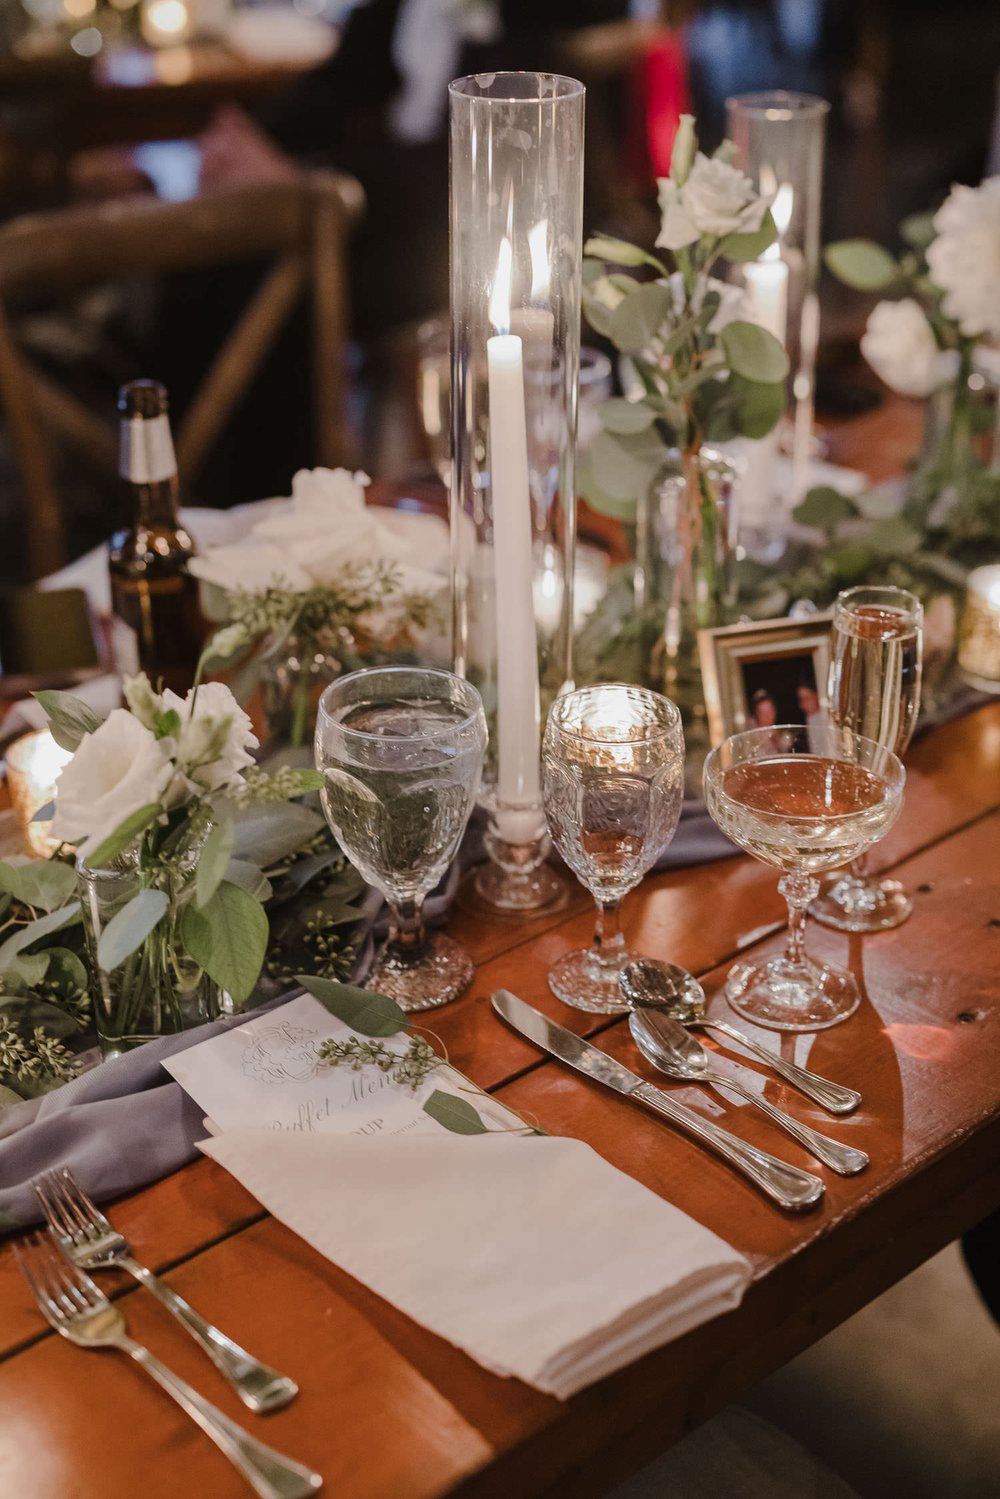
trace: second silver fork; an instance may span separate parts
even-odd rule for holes
[[[32,1181],[51,1233],[72,1262],[86,1270],[117,1268],[129,1273],[150,1291],[196,1341],[248,1408],[262,1414],[285,1407],[298,1392],[298,1386],[289,1378],[263,1364],[196,1312],[186,1301],[131,1255],[131,1246],[79,1186],[70,1170],[64,1167],[48,1171]]]

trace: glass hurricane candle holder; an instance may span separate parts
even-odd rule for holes
[[[58,776],[73,755],[58,746],[49,730],[41,730],[23,736],[10,745],[6,754],[9,792],[18,828],[27,851],[40,858],[47,858],[59,847],[59,843],[48,835],[52,819],[33,821],[37,813],[54,801]]]
[[[736,147],[736,162],[769,200],[778,235],[777,243],[757,262],[745,267],[746,285],[758,319],[785,344],[790,359],[793,416],[791,493],[785,499],[789,509],[806,493],[812,452],[815,369],[819,335],[820,225],[827,102],[813,95],[771,90],[727,99],[727,133]]]
[[[540,728],[543,707],[571,680],[575,513],[574,455],[579,383],[584,87],[572,79],[537,73],[496,73],[458,80],[450,86],[452,415],[451,502],[455,665],[482,693],[490,732],[484,776],[488,862],[476,875],[476,890],[491,906],[504,910],[535,909],[563,897],[565,884],[545,863],[548,846],[540,786]]]

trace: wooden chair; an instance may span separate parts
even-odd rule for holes
[[[318,461],[330,466],[353,461],[354,446],[346,415],[347,236],[363,207],[363,190],[353,178],[331,173],[308,173],[286,181],[222,190],[178,204],[144,198],[25,216],[0,226],[0,406],[24,488],[29,562],[36,577],[65,561],[63,524],[50,442],[55,435],[82,458],[108,472],[116,469],[115,431],[33,364],[15,341],[11,310],[27,302],[35,305],[109,279],[156,275],[251,261],[274,260],[205,375],[176,433],[181,483],[192,481],[303,293],[310,293],[312,307],[313,388]]]

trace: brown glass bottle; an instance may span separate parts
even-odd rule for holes
[[[183,695],[192,685],[205,630],[200,608],[198,583],[187,566],[196,549],[179,519],[177,469],[169,423],[167,390],[157,382],[142,379],[122,386],[119,395],[120,429],[120,471],[127,509],[126,527],[113,534],[109,548],[112,609],[128,630],[117,629],[129,647],[134,637],[134,661],[120,661],[122,669],[145,671],[155,686],[159,682]]]

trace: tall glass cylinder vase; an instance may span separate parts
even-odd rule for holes
[[[540,787],[540,729],[549,703],[571,680],[575,513],[574,457],[579,379],[584,87],[573,79],[537,73],[495,73],[458,80],[450,85],[452,400],[453,451],[451,501],[455,665],[483,696],[491,735],[483,774],[489,860],[475,876],[478,895],[497,909],[522,910],[542,907],[563,896],[563,881],[544,863],[549,848]]]
[[[820,229],[827,102],[813,95],[776,91],[735,96],[727,101],[727,132],[736,147],[736,162],[770,201],[779,241],[758,262],[744,268],[751,299],[765,298],[769,311],[778,305],[786,326],[783,333],[764,316],[759,317],[785,344],[790,359],[792,409],[792,481],[786,500],[789,508],[800,500],[809,486],[809,466],[812,452],[815,370],[819,336]],[[779,506],[779,527],[785,522]]]

